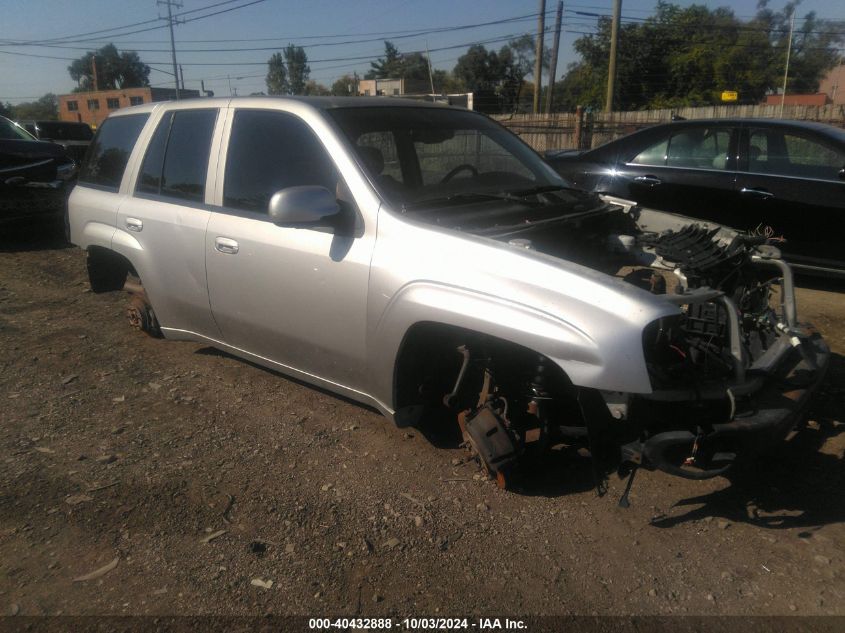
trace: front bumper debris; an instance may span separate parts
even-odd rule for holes
[[[733,464],[737,454],[747,455],[763,450],[786,436],[805,412],[813,394],[822,382],[829,364],[830,349],[820,335],[808,329],[809,334],[796,344],[791,345],[773,370],[762,365],[749,369],[745,385],[736,385],[730,392],[730,398],[744,390],[753,393],[753,408],[749,411],[732,417],[728,422],[701,425],[695,430],[672,430],[656,434],[645,440],[636,440],[622,446],[622,461],[630,464],[663,471],[683,478],[701,480],[725,474]]]

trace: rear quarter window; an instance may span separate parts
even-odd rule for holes
[[[82,165],[78,179],[79,183],[117,191],[131,152],[149,116],[145,114],[122,116],[107,119],[99,128]]]
[[[173,198],[201,202],[204,198],[209,152],[214,127],[218,112],[217,108],[197,110],[183,110],[167,113],[159,124],[147,150],[136,191]]]

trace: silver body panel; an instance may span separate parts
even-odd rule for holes
[[[394,368],[405,335],[415,323],[435,322],[489,334],[527,347],[552,359],[579,386],[636,393],[651,392],[642,349],[642,329],[654,319],[679,313],[678,305],[622,281],[568,261],[487,239],[412,222],[382,201],[343,139],[320,108],[304,100],[248,98],[196,100],[126,109],[112,117],[146,111],[152,113],[130,157],[118,193],[104,192],[79,184],[69,202],[71,241],[83,248],[95,246],[112,249],[129,260],[141,278],[166,336],[203,342],[376,407],[389,416],[393,413]],[[234,112],[239,108],[282,110],[300,117],[320,139],[356,203],[364,230],[351,238],[313,229],[280,227],[257,214],[223,209],[223,184],[229,136]],[[173,108],[218,108],[219,114],[212,141],[204,204],[182,205],[132,194],[147,143],[163,113]]]

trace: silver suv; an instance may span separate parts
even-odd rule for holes
[[[193,100],[128,108],[113,113],[98,131],[68,206],[72,241],[87,251],[91,284],[95,291],[129,290],[131,323],[150,333],[202,342],[373,406],[402,425],[452,424],[480,463],[503,487],[542,452],[562,443],[588,445],[600,475],[615,466],[626,472],[644,466],[695,479],[722,475],[740,454],[782,437],[791,428],[825,373],[829,352],[820,335],[798,321],[791,272],[768,239],[574,190],[518,138],[485,116],[464,110],[393,99],[242,98]]]

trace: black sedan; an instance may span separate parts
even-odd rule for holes
[[[809,273],[845,275],[845,241],[839,223],[845,211],[845,130],[822,124],[802,121],[717,119],[680,121],[649,127],[586,152],[547,152],[546,160],[577,188],[623,197],[644,206],[683,214],[739,228],[786,238],[780,248],[796,270]]]
[[[0,222],[45,215],[61,217],[66,199],[76,174],[76,166],[63,147],[54,143],[37,140],[22,127],[4,117],[0,117]]]

